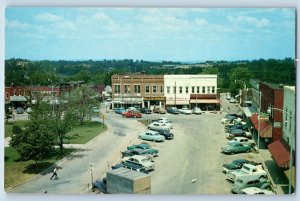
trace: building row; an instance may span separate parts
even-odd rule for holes
[[[167,107],[174,106],[180,108],[184,106],[187,106],[191,108],[198,106],[203,110],[216,110],[220,109],[220,100],[217,94],[217,75],[148,75],[138,73],[140,74],[116,74],[111,76],[112,94],[112,109],[119,107],[124,107],[126,108],[130,106],[152,108],[156,106],[165,108]]]

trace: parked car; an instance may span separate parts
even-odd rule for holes
[[[244,164],[249,162],[248,160],[244,159],[236,159],[238,160],[233,160],[232,162],[227,164],[223,164],[222,169],[223,172],[226,173],[231,170],[241,169]]]
[[[157,122],[153,122],[146,127],[149,129],[157,131],[164,130],[170,131],[169,130],[171,129],[169,124],[168,126],[166,123]]]
[[[226,175],[226,179],[227,179],[234,182],[235,181],[242,178],[255,179],[266,180],[267,178],[267,174],[265,170],[263,169],[262,165],[255,165],[248,163],[247,163],[243,165],[241,169],[232,170],[227,172]]]
[[[182,114],[192,114],[192,110],[189,109],[185,107],[180,109],[179,108],[179,112]]]
[[[130,111],[135,111],[138,110],[134,107],[128,107],[127,110]]]
[[[225,124],[229,122],[234,122],[232,121],[238,117],[227,115],[229,116],[225,116],[222,120],[221,118],[221,123]]]
[[[166,110],[164,108],[160,107],[155,107],[153,110],[154,113],[165,114],[166,112]]]
[[[147,114],[151,114],[152,112],[152,110],[148,108],[142,108],[141,111],[141,113]]]
[[[159,134],[159,132],[151,130],[146,130],[145,132],[141,133],[140,133],[138,138],[144,140],[154,141],[157,142],[161,142],[165,140],[165,137],[164,136]]]
[[[112,167],[113,170],[116,169],[123,167],[126,168],[133,170],[135,170],[139,172],[142,172],[147,174],[150,172],[141,164],[140,164],[133,162],[129,161],[126,161],[119,163],[113,166]]]
[[[150,155],[154,157],[158,156],[158,150],[156,149],[144,149],[146,150],[142,149],[136,148],[134,149],[126,150],[122,152],[122,157],[126,157],[136,155]]]
[[[252,150],[252,147],[248,145],[245,145],[239,142],[235,142],[231,143],[231,144],[221,148],[221,152],[223,153],[232,154],[238,153],[249,152]]]
[[[244,130],[240,129],[232,129],[234,130],[229,130],[231,131],[227,133],[226,136],[228,139],[231,139],[235,137],[243,137],[247,135],[245,134]]]
[[[231,96],[228,92],[226,95],[226,99],[229,100],[231,99]]]
[[[195,107],[192,111],[193,114],[202,114],[202,110],[198,107]]]
[[[159,130],[161,131],[158,131],[161,136],[162,134],[165,138],[166,139],[173,139],[174,138],[174,134],[169,131],[163,130]]]
[[[123,114],[121,113],[126,112],[126,109],[121,107],[122,108],[117,108],[115,109],[115,113],[119,114]]]
[[[179,114],[179,112],[177,108],[175,107],[169,107],[168,109],[167,107],[167,112],[171,114]]]
[[[256,145],[255,144],[255,143],[254,141],[249,139],[245,137],[234,137],[232,140],[228,141],[228,145],[230,145],[236,142],[239,142],[245,145],[252,146]]]
[[[142,165],[147,171],[154,170],[154,162],[151,161],[151,158],[147,157],[148,156],[135,155],[134,156],[126,157],[125,157],[121,159],[122,163],[124,163],[128,162],[133,163],[138,165]]]
[[[173,128],[173,124],[171,120],[170,122],[167,118],[161,117],[161,118],[153,120],[151,121],[153,122],[157,122],[163,124],[165,124],[171,128]]]
[[[241,194],[256,195],[274,195],[274,192],[273,191],[260,188],[256,187],[247,187],[249,188],[245,188],[238,193]]]
[[[31,114],[33,110],[32,111],[31,107],[29,107],[26,109],[26,113]]]
[[[233,125],[229,124],[225,126],[225,130],[228,131],[232,130],[233,129],[237,129],[248,130],[248,126],[247,125],[235,124]]]
[[[145,150],[148,149],[152,149],[152,148],[149,144],[145,143],[139,143],[141,144],[132,145],[128,147],[127,146],[127,150],[129,150],[137,148]]]
[[[23,114],[24,113],[24,109],[22,107],[18,107],[16,110],[16,113],[19,114]]]
[[[270,182],[266,179],[261,180],[263,179],[244,178],[238,178],[234,183],[231,190],[232,190],[233,193],[240,193],[243,189],[251,187],[257,187],[263,189],[270,190],[272,189],[271,186]]]
[[[136,118],[141,118],[142,116],[142,114],[136,111],[132,111],[128,110],[130,111],[124,112],[123,111],[122,116],[128,118],[133,118],[131,117]]]

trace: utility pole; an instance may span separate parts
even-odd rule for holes
[[[176,80],[175,83],[175,108],[176,106],[176,95],[177,91],[176,86]]]

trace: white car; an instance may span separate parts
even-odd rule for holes
[[[227,94],[226,97],[227,100],[230,100],[231,99],[231,95],[229,94]]]
[[[183,109],[179,109],[179,112],[183,114],[192,114],[192,110],[191,110],[187,108],[181,108]]]
[[[161,122],[153,122],[147,126],[148,128],[149,129],[157,131],[161,130],[165,130],[169,131],[171,128],[171,126],[165,123]]]
[[[202,114],[202,110],[198,107],[195,107],[192,111],[193,114]]]
[[[237,100],[233,98],[230,98],[229,102],[232,103],[237,103]]]
[[[155,142],[162,142],[166,139],[165,138],[162,134],[161,136],[158,131],[148,130],[147,130],[144,132],[139,134],[138,138],[143,140],[147,140]]]
[[[274,192],[273,192],[269,190],[263,189],[256,187],[247,187],[249,188],[245,188],[238,193],[241,194],[256,195],[274,195]]]
[[[125,162],[129,161],[129,162],[141,165],[146,169],[144,170],[154,170],[154,162],[153,162],[151,157],[147,156],[137,155],[133,155],[135,156],[125,157],[121,159],[121,162]]]
[[[245,145],[247,145],[251,146],[255,145],[255,142],[252,140],[247,139],[249,138],[243,137],[234,137],[232,140],[228,141],[229,146],[230,145],[236,142],[239,142]]]

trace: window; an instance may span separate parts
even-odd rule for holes
[[[152,93],[156,93],[157,91],[157,86],[152,86]]]
[[[130,85],[124,85],[124,93],[130,93]]]
[[[192,87],[192,93],[194,93],[194,91],[195,87],[193,85]]]
[[[185,92],[188,93],[189,93],[189,87],[185,87]]]
[[[173,87],[173,93],[176,94],[176,87]]]
[[[171,87],[167,86],[167,94],[170,94],[170,88]]]
[[[216,87],[212,86],[212,93],[215,93],[215,88]]]
[[[140,93],[140,85],[134,85],[134,93]]]
[[[200,92],[200,88],[201,87],[197,86],[197,91],[198,95]]]
[[[207,88],[207,92],[209,95],[210,91],[210,86],[208,86]]]
[[[150,87],[151,86],[147,85],[145,87],[145,93],[150,93]]]
[[[202,93],[205,93],[205,87],[203,85],[202,89]]]
[[[163,88],[165,87],[161,86],[160,87],[160,93],[163,93]]]
[[[6,98],[9,98],[9,93],[6,93]]]
[[[182,87],[179,87],[179,92],[181,95],[182,91]]]
[[[120,94],[120,85],[114,85],[114,93],[116,94]]]

